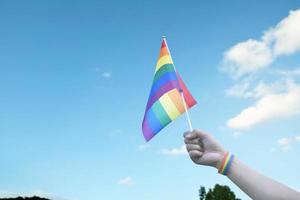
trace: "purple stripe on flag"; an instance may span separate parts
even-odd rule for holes
[[[151,130],[147,121],[148,120],[144,118],[142,126],[143,133],[144,137],[146,140],[147,141],[148,141],[156,134],[153,134],[152,130]]]
[[[163,95],[167,92],[175,88],[179,89],[180,87],[178,82],[177,80],[175,81],[171,81],[162,86],[161,87],[154,95],[150,96],[147,104],[146,111],[150,109],[149,108],[153,105],[153,103],[156,101]]]

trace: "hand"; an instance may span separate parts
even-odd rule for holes
[[[192,161],[197,164],[210,166],[214,167],[219,168],[221,164],[221,162],[226,152],[224,150],[220,144],[216,141],[208,134],[202,132],[198,130],[194,130],[193,132],[188,131],[184,133],[184,136],[187,150]]]

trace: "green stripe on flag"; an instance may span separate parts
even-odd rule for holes
[[[168,72],[175,72],[173,64],[166,64],[162,66],[155,74],[154,78],[154,82],[157,80],[163,75]]]
[[[152,109],[155,114],[155,115],[159,121],[160,121],[163,126],[165,126],[171,122],[171,120],[169,116],[168,115],[160,102],[161,101],[156,101],[153,105],[151,109]]]

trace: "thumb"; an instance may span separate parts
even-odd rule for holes
[[[196,138],[200,139],[203,139],[207,137],[208,135],[202,131],[201,131],[197,129],[193,130],[192,132],[188,131],[184,133],[184,135],[185,139],[189,140],[198,139]]]

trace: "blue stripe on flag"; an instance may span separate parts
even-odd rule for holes
[[[151,89],[150,96],[154,95],[160,88],[162,86],[168,82],[172,81],[173,80],[178,80],[176,73],[177,72],[170,72],[166,73],[162,76],[156,81],[153,84]]]
[[[152,109],[153,108],[149,109],[147,112],[146,119],[147,120],[150,127],[153,133],[155,134],[157,133],[164,127],[156,116]]]

